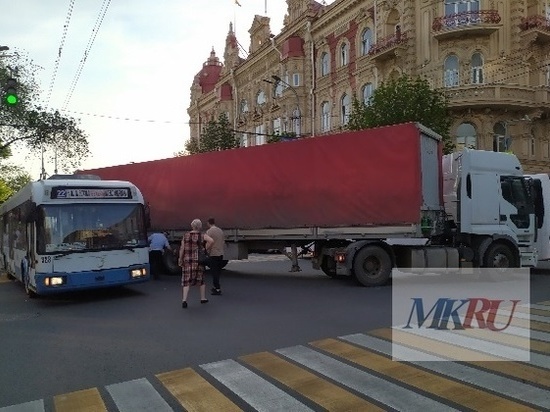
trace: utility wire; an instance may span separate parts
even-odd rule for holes
[[[66,109],[72,97],[75,88],[79,80],[81,74],[98,32],[100,28],[108,8],[112,0],[104,0],[94,26],[87,45],[83,54],[83,56],[78,67],[72,82],[68,93],[64,103],[63,102],[62,110]]]
[[[46,109],[48,108],[50,99],[56,78],[59,66],[60,61],[66,38],[69,25],[74,7],[75,0],[70,0],[69,3],[67,14],[63,28],[62,35],[58,52],[56,59],[52,76],[49,87],[45,104]]]

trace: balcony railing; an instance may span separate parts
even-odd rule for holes
[[[519,27],[522,32],[522,36],[526,36],[526,38],[530,38],[531,41],[536,41],[542,43],[550,43],[550,19],[544,16],[540,15],[534,15],[522,18]]]
[[[437,38],[442,38],[455,35],[462,35],[466,33],[476,34],[490,34],[498,28],[497,25],[501,22],[501,18],[497,10],[492,9],[488,10],[482,10],[461,12],[435,18],[432,24],[432,29]]]
[[[408,39],[408,33],[406,32],[397,31],[393,34],[385,37],[373,44],[368,53],[369,56],[379,57],[387,52],[392,51],[397,47],[405,43]]]

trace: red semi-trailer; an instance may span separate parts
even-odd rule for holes
[[[397,125],[257,146],[109,167],[77,172],[96,175],[104,179],[128,180],[138,186],[149,205],[151,228],[168,232],[175,246],[193,219],[213,216],[226,233],[226,259],[246,259],[249,250],[295,248],[315,243],[313,265],[332,277],[343,273],[355,276],[362,285],[379,285],[387,282],[394,266],[423,267],[458,267],[460,258],[472,255],[461,250],[474,247],[461,240],[459,248],[455,239],[449,240],[444,206],[442,158],[440,136],[416,123]],[[518,245],[514,245],[508,254],[519,266],[521,259]],[[293,268],[297,268],[296,252],[292,254]],[[509,171],[515,174],[515,163]],[[482,236],[493,238],[493,233]]]

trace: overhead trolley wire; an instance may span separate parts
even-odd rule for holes
[[[72,97],[75,88],[78,82],[83,69],[96,37],[104,18],[110,4],[112,0],[104,0],[104,1],[101,7],[87,45],[84,51],[83,55],[71,84],[65,100],[62,107],[62,110],[66,109]]]
[[[64,47],[68,29],[71,18],[73,13],[75,0],[70,0],[69,3],[67,14],[63,28],[60,44],[55,62],[53,71],[52,76],[49,87],[45,104],[46,110],[48,107],[52,92],[55,82],[58,71],[62,53]]]

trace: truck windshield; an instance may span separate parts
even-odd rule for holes
[[[534,202],[529,190],[529,189],[524,177],[510,176],[501,176],[501,189],[503,198],[517,208],[517,214],[510,215],[510,218],[515,225],[519,228],[529,228],[529,215],[534,213]]]
[[[38,208],[39,216],[37,223],[37,250],[39,254],[73,251],[92,251],[143,246],[147,245],[143,206],[138,204],[72,204],[70,205],[43,205]]]

